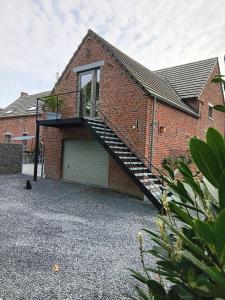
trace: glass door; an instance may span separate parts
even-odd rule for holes
[[[97,110],[99,99],[99,87],[100,71],[99,69],[96,69],[85,72],[79,73],[79,84],[80,88],[79,107],[79,112],[80,116],[89,117],[96,117],[98,114],[98,108]]]

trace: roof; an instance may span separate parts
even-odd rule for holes
[[[217,57],[190,63],[172,67],[154,71],[155,74],[168,81],[180,97],[180,98],[184,100],[187,98],[199,97],[215,65],[218,61]]]
[[[150,70],[130,57],[108,42],[91,30],[87,33],[96,37],[110,52],[125,68],[138,82],[145,90],[153,96],[155,96],[159,99],[167,103],[180,109],[193,115],[198,116],[198,114],[192,109],[183,102],[180,96],[174,88],[169,81]]]
[[[37,94],[29,95],[25,95],[21,96],[16,100],[8,106],[1,111],[0,112],[0,118],[4,118],[20,116],[24,116],[35,115],[36,113],[36,99],[40,97],[47,96],[48,96],[50,92],[49,91],[45,91]]]
[[[185,98],[194,97],[200,94],[217,60],[217,58],[210,59],[203,61],[170,68],[154,71],[149,70],[149,69],[136,61],[108,42],[96,33],[89,29],[87,33],[82,40],[82,41],[66,66],[52,91],[53,92],[58,83],[59,83],[68,69],[75,56],[85,41],[90,36],[95,37],[108,51],[143,88],[147,92],[158,99],[168,104],[197,117],[200,115],[185,103]],[[183,75],[182,67],[185,71]]]

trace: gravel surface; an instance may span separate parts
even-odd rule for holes
[[[144,227],[153,228],[156,211],[151,205],[111,191],[78,184],[46,179],[40,179],[36,182],[32,182],[32,190],[24,189],[26,179],[31,179],[31,177],[23,175],[0,176],[0,299],[6,300],[27,299],[43,300],[54,299],[82,299],[86,300],[99,299],[126,299],[123,294],[132,293],[134,283],[127,268],[141,269],[137,241],[137,231]],[[60,266],[60,272],[53,272],[54,263]]]

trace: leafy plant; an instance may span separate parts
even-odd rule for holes
[[[145,249],[143,235],[139,235],[140,253],[144,272],[138,272],[131,270],[133,277],[143,286],[135,286],[139,298],[131,297],[131,299],[139,299],[146,300],[153,299],[157,300],[164,299],[172,300],[181,299],[225,299],[225,235],[224,231],[225,225],[225,142],[223,136],[213,128],[209,128],[206,137],[206,142],[192,137],[189,146],[191,156],[196,166],[200,172],[193,172],[185,162],[179,162],[177,166],[179,172],[183,177],[182,181],[175,178],[173,170],[167,165],[168,177],[164,178],[168,185],[168,189],[173,193],[173,200],[169,202],[165,193],[162,199],[164,210],[164,215],[159,215],[156,222],[158,229],[158,233],[148,230],[142,231],[155,243],[151,249]],[[147,267],[146,260],[154,257],[156,262],[153,266]],[[214,108],[223,111],[221,107],[215,106]]]
[[[62,107],[64,102],[63,99],[59,98],[60,97],[53,95],[49,95],[51,96],[46,96],[42,97],[43,102],[44,101],[43,107],[44,111],[45,109],[51,112],[57,112],[57,108],[58,106],[58,111],[59,111],[61,107]]]
[[[163,159],[162,164],[163,167],[168,166],[172,169],[174,170],[176,169],[178,164],[181,162],[182,162],[188,165],[191,163],[192,163],[192,159],[190,155],[188,154],[184,154],[182,155],[177,156],[173,155],[174,156],[168,156]]]

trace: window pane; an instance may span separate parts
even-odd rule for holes
[[[97,73],[96,76],[96,116],[98,116],[99,99],[99,90],[100,74],[100,69],[99,69],[95,72]]]
[[[92,82],[92,73],[87,73],[89,74],[80,74],[80,80],[81,98],[81,108],[85,116],[90,116],[91,112],[91,100]]]

